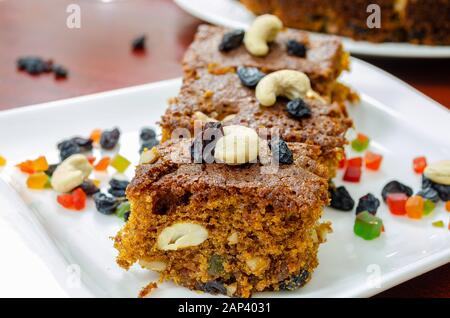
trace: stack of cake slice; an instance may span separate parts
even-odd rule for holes
[[[119,252],[117,263],[127,270],[135,263],[161,273],[161,280],[171,280],[190,289],[239,297],[249,297],[253,292],[271,290],[293,290],[307,283],[318,264],[317,255],[319,244],[325,241],[325,234],[331,230],[329,224],[318,222],[328,201],[328,181],[333,177],[345,143],[345,132],[352,124],[345,111],[343,101],[351,97],[350,90],[336,81],[340,73],[348,67],[348,57],[337,39],[312,41],[302,32],[282,31],[270,45],[270,52],[264,57],[253,57],[242,44],[225,52],[220,48],[223,41],[232,30],[210,26],[201,26],[184,59],[184,81],[179,95],[171,101],[168,110],[162,119],[163,143],[155,148],[144,153],[142,163],[137,167],[136,175],[126,192],[131,204],[131,215],[128,222],[115,238],[115,246]],[[300,118],[291,115],[286,106],[289,101],[279,98],[272,107],[262,107],[253,89],[238,73],[251,67],[265,74],[286,70],[302,72],[309,76],[314,93],[305,95],[301,101],[308,108],[309,114]],[[212,156],[217,160],[221,139],[245,129],[256,134],[258,149],[266,148],[277,153],[264,163],[260,151],[257,160],[250,160],[248,139],[243,139],[246,152],[245,160],[240,162],[194,160],[195,128],[199,121],[204,123],[203,129],[210,126],[226,135],[213,140],[216,148],[212,148]],[[290,39],[303,45],[306,50],[304,57],[288,54],[287,43]],[[277,132],[278,140],[269,134],[269,142],[259,137],[265,128]],[[180,128],[189,131],[194,138],[178,139],[177,133]],[[275,164],[277,169],[271,173],[262,173],[262,167]],[[243,145],[235,141],[234,147]]]

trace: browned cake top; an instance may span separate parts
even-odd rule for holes
[[[265,69],[270,72],[283,69],[291,69],[301,71],[307,74],[312,78],[320,78],[330,80],[336,79],[344,66],[340,64],[343,51],[342,45],[339,39],[335,38],[331,38],[326,40],[310,41],[308,34],[304,32],[300,31],[289,30],[279,33],[276,39],[270,46],[270,51],[268,55],[263,57],[257,57],[253,56],[248,52],[243,44],[238,48],[226,53],[220,52],[218,48],[224,34],[231,30],[216,26],[200,25],[194,41],[184,56],[183,65],[188,69],[206,68],[210,63],[215,63],[223,67],[251,66]],[[287,41],[291,39],[303,43],[307,46],[307,54],[306,58],[287,55],[286,45]]]
[[[135,176],[127,190],[127,197],[132,198],[139,198],[145,192],[151,191],[160,192],[167,196],[175,198],[182,198],[184,194],[189,193],[205,196],[206,201],[226,195],[235,195],[255,197],[261,200],[266,200],[272,204],[275,209],[279,208],[283,210],[303,211],[325,205],[328,201],[327,184],[327,169],[316,160],[321,151],[317,147],[294,143],[287,143],[294,156],[294,163],[290,165],[281,165],[275,173],[261,173],[261,167],[259,163],[234,166],[223,164],[198,164],[190,163],[189,150],[192,140],[184,139],[180,141],[169,141],[157,147],[160,157],[155,163],[138,165]],[[183,158],[184,163],[180,163],[172,158]]]
[[[346,141],[344,135],[347,130],[353,123],[336,103],[331,104],[317,99],[305,99],[312,111],[312,116],[308,118],[298,119],[290,117],[286,110],[287,100],[279,99],[273,107],[261,107],[255,96],[255,90],[242,85],[240,80],[235,73],[229,73],[222,75],[213,75],[204,69],[200,69],[196,80],[189,80],[185,82],[178,97],[174,99],[162,119],[162,127],[171,131],[180,127],[192,129],[194,120],[194,113],[199,111],[209,115],[213,113],[220,120],[231,113],[237,115],[233,120],[224,124],[237,124],[249,126],[255,129],[277,127],[280,131],[281,136],[285,141],[305,142],[311,144],[319,145],[325,154],[345,145]]]

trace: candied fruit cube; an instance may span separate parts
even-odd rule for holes
[[[424,199],[420,196],[414,195],[409,198],[406,202],[405,207],[408,217],[415,219],[421,219],[423,215],[424,209]]]
[[[344,152],[342,155],[342,157],[339,162],[338,165],[339,169],[343,169],[345,167],[346,163],[346,156]]]
[[[450,201],[446,201],[445,206],[445,207],[448,213],[449,211],[450,213]]]
[[[131,162],[127,159],[119,154],[116,154],[112,161],[110,165],[116,169],[119,173],[123,173],[129,166]]]
[[[1,167],[5,166],[7,162],[6,158],[0,155],[0,167]]]
[[[357,138],[352,141],[351,144],[352,147],[355,151],[362,152],[368,148],[369,144],[369,139],[366,135],[359,133],[357,134]]]
[[[97,188],[99,188],[101,184],[101,181],[97,179],[93,179],[92,181]]]
[[[395,215],[405,215],[406,213],[405,204],[406,206],[406,201],[408,200],[408,196],[406,194],[402,193],[391,193],[387,194],[387,202],[390,212]]]
[[[28,177],[27,182],[27,187],[31,189],[37,189],[37,190],[45,188],[48,182],[49,178],[44,172],[39,172],[32,174]]]
[[[69,209],[73,209],[74,207],[74,199],[72,195],[73,194],[62,194],[57,196],[57,202],[62,206],[65,208]]]
[[[372,152],[371,151],[367,151],[364,159],[366,168],[372,170],[376,171],[379,170],[383,158],[384,157],[380,155]]]
[[[31,160],[27,160],[25,161],[20,163],[16,165],[22,172],[29,174],[33,174],[35,171],[33,168],[33,161]]]
[[[428,199],[425,199],[424,204],[424,209],[423,213],[424,215],[428,215],[435,209],[435,205],[437,205],[432,201]]]
[[[423,173],[427,165],[426,157],[422,156],[413,159],[413,168],[416,173],[421,174]]]
[[[92,165],[95,163],[96,157],[91,155],[87,156],[87,158],[88,162]]]
[[[110,157],[107,157],[107,156],[103,158],[94,166],[94,169],[97,171],[105,171],[108,167],[109,166],[111,161]]]
[[[47,161],[45,156],[41,156],[34,160],[33,160],[31,165],[33,170],[37,172],[41,172],[46,171],[49,167],[49,165]]]
[[[435,227],[441,228],[444,228],[445,225],[443,221],[441,220],[437,221],[436,221],[431,224]]]
[[[82,210],[85,208],[86,204],[87,195],[86,194],[81,188],[77,188],[72,192],[73,204],[73,208],[76,210]]]
[[[351,182],[355,182],[356,183],[360,181],[361,175],[361,168],[356,166],[348,166],[344,174],[343,179],[345,181]]]
[[[102,131],[99,129],[95,129],[91,132],[90,137],[90,138],[94,143],[99,144],[101,137]]]
[[[354,229],[354,233],[358,236],[366,240],[372,240],[380,236],[383,228],[383,223],[381,219],[373,215],[366,211],[365,211],[358,214],[355,220]]]
[[[362,161],[363,163],[362,157],[353,157],[355,158],[348,159],[347,162],[347,166],[352,167],[362,167]]]

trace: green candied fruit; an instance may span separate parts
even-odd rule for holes
[[[130,163],[130,161],[124,157],[119,154],[115,154],[117,155],[113,158],[111,163],[109,164],[113,167],[120,173],[122,173],[129,167]]]
[[[424,203],[424,207],[423,214],[426,215],[430,214],[435,208],[435,203],[432,201],[428,199],[426,199]]]
[[[380,236],[382,231],[383,223],[381,219],[371,214],[367,210],[358,214],[355,220],[354,229],[354,233],[362,238],[366,240],[372,240]]]
[[[130,203],[127,201],[122,203],[117,207],[115,212],[118,217],[122,219],[125,219],[125,214],[128,212],[130,212]]]
[[[443,228],[445,225],[443,221],[441,220],[437,221],[432,223],[432,224],[434,227]]]
[[[222,273],[224,269],[223,263],[223,259],[221,256],[217,255],[212,255],[208,263],[208,274],[212,276],[218,275]]]
[[[351,143],[352,149],[358,152],[362,152],[368,148],[369,144],[369,140],[365,140],[363,141],[359,139],[354,139]]]

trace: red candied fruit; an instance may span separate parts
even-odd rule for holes
[[[407,213],[406,210],[406,203],[408,199],[407,195],[403,193],[389,193],[387,196],[387,204],[391,213],[395,215],[404,215]]]
[[[100,160],[94,167],[95,170],[98,171],[105,171],[108,167],[109,166],[111,161],[110,157],[105,156],[105,157]]]
[[[361,167],[355,166],[348,166],[344,174],[343,179],[345,181],[351,182],[355,182],[356,183],[360,181],[361,175]]]
[[[338,165],[339,169],[343,169],[345,167],[346,163],[346,156],[344,152],[343,155],[343,156],[341,160],[340,160]]]
[[[93,165],[96,159],[96,157],[91,155],[87,156],[87,159],[90,164]]]
[[[350,167],[362,167],[362,157],[353,157],[355,158],[348,159],[347,162],[347,166]]]
[[[426,157],[422,156],[421,157],[417,157],[413,159],[413,167],[414,171],[418,174],[422,174],[424,171],[427,165]]]
[[[87,197],[86,193],[80,188],[75,189],[72,194],[73,202],[73,208],[76,210],[83,210],[86,206],[86,201]]]
[[[372,152],[371,151],[367,151],[364,159],[366,168],[372,170],[376,171],[379,170],[383,158],[384,157],[380,155]]]
[[[71,209],[74,208],[74,200],[72,195],[70,194],[62,194],[57,197],[57,202],[62,206],[67,209]]]

